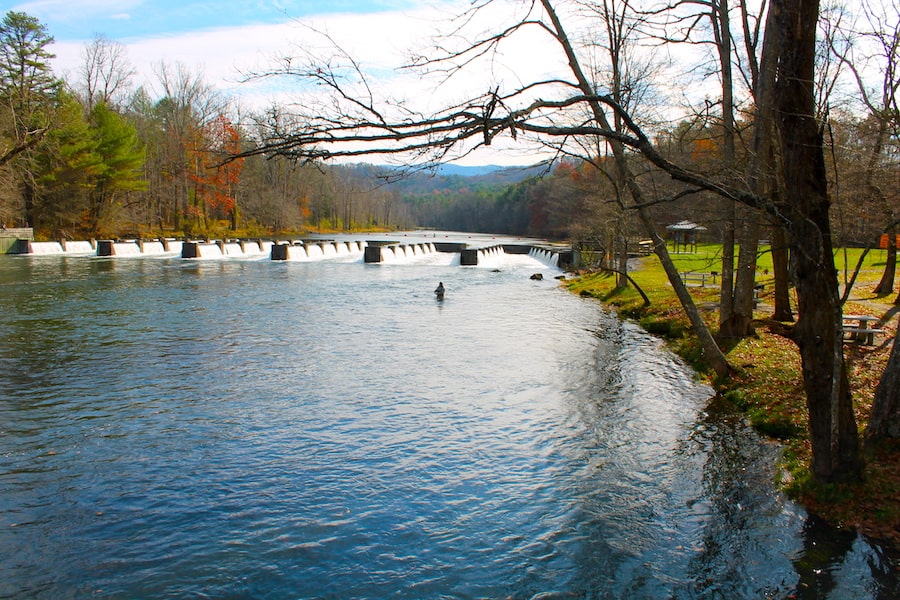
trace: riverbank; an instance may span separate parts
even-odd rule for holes
[[[721,382],[702,360],[699,344],[656,257],[652,256],[640,260],[631,276],[647,295],[651,303],[648,307],[633,286],[616,291],[614,276],[603,272],[584,272],[566,282],[568,289],[583,296],[594,297],[613,307],[624,317],[636,320],[648,331],[663,336],[675,352],[687,360],[720,394],[742,409],[755,429],[783,444],[781,486],[790,496],[816,514],[837,526],[851,527],[900,551],[900,446],[882,448],[867,456],[863,481],[859,483],[821,485],[812,481],[808,467],[810,452],[799,355],[793,342],[771,331],[764,321],[771,313],[772,278],[770,265],[765,265],[766,253],[760,259],[758,283],[762,286],[756,313],[756,336],[723,344],[728,360],[739,372],[729,380]],[[844,346],[860,435],[865,430],[876,386],[886,363],[897,328],[896,307],[892,304],[894,297],[877,297],[870,293],[880,276],[879,253],[872,253],[867,261],[844,312],[871,315],[882,319],[885,333],[876,337],[873,345],[849,343]],[[694,253],[674,256],[680,271],[705,275],[692,278],[691,293],[712,329],[717,329],[719,288],[712,272],[717,271],[718,250],[717,246],[705,246]],[[847,256],[847,264],[855,264],[855,257]]]

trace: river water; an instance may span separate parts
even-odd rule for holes
[[[478,267],[460,267],[443,254],[392,264],[364,264],[359,257],[302,262],[259,260],[183,260],[179,258],[1,257],[0,267],[0,598],[889,598],[898,596],[896,562],[871,540],[819,524],[773,489],[773,465],[779,449],[759,438],[655,338],[609,314],[597,303],[563,292],[553,278],[559,271],[527,256],[501,255]],[[439,280],[448,288],[443,303],[431,293]]]

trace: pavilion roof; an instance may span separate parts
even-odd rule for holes
[[[665,228],[669,230],[686,231],[704,231],[708,229],[701,225],[685,220],[679,222],[668,226]]]

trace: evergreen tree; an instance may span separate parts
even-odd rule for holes
[[[97,234],[114,223],[118,212],[129,193],[146,189],[147,185],[143,175],[145,153],[135,127],[121,115],[114,111],[104,101],[94,105],[90,118],[92,131],[96,142],[96,150],[101,166],[95,177],[89,196],[89,223],[92,233]]]
[[[0,122],[0,139],[6,149],[0,156],[0,166],[15,160],[20,162],[16,169],[26,224],[33,224],[35,203],[35,175],[30,153],[41,142],[51,125],[56,100],[61,83],[53,76],[49,60],[55,57],[45,48],[54,41],[37,19],[24,13],[9,11],[0,23],[0,109],[4,113]]]
[[[35,226],[45,230],[60,229],[66,230],[80,228],[86,215],[88,195],[102,166],[100,157],[97,153],[97,139],[84,117],[82,105],[72,94],[62,93],[57,107],[54,128],[50,130],[35,153],[35,165],[39,176],[35,179],[38,186],[35,210],[37,220]]]

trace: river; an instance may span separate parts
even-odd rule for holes
[[[528,256],[500,255],[478,267],[462,267],[438,253],[391,264],[366,264],[357,256],[299,262],[230,259],[186,260],[174,257],[0,257],[0,598],[892,598],[900,594],[894,561],[874,541],[824,526],[788,500],[772,485],[778,447],[761,439],[654,337],[558,286],[556,269]],[[441,302],[431,292],[440,280],[448,291]]]

